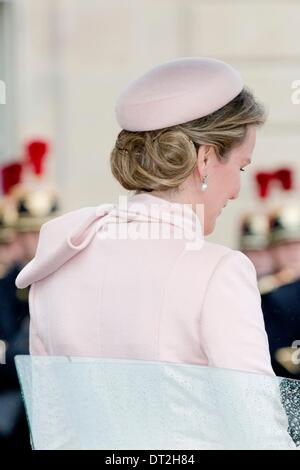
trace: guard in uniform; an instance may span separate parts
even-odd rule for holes
[[[13,359],[15,354],[28,352],[28,322],[26,323],[28,316],[28,307],[25,302],[20,302],[16,295],[16,291],[13,281],[22,264],[23,254],[20,240],[16,232],[18,217],[17,207],[11,195],[14,186],[20,185],[23,165],[19,162],[14,162],[4,166],[1,170],[3,191],[4,195],[1,200],[0,211],[0,234],[1,240],[0,244],[1,266],[0,291],[0,344],[1,348],[0,367],[0,448],[28,448],[28,432],[25,433],[25,423],[20,417],[22,413],[22,404]]]
[[[14,205],[17,216],[15,227],[17,241],[21,248],[22,257],[15,262],[0,281],[0,338],[2,346],[2,364],[0,368],[0,447],[16,449],[30,448],[28,429],[14,362],[15,355],[24,354],[29,354],[29,310],[28,299],[29,289],[17,289],[15,285],[15,279],[23,267],[34,257],[38,240],[40,227],[45,222],[58,214],[58,200],[57,193],[44,181],[43,174],[44,161],[48,148],[46,142],[34,141],[27,146],[26,160],[22,164],[23,177],[21,181],[10,188],[9,196]]]
[[[299,308],[300,302],[300,204],[289,204],[274,209],[270,215],[270,246],[276,268],[274,274],[261,279],[259,286],[262,296],[262,306],[266,329],[268,336],[273,369],[278,376],[296,379],[300,379],[300,312]]]
[[[270,196],[274,189],[288,191],[292,190],[292,171],[288,168],[283,167],[273,171],[259,171],[253,174],[256,193],[256,208],[251,211],[245,213],[241,220],[239,231],[240,238],[239,241],[239,248],[253,263],[256,269],[258,282],[260,283],[268,282],[269,276],[273,274],[275,270],[274,259],[269,244],[269,224],[268,205]]]
[[[21,172],[21,164],[17,162],[6,165],[1,168],[2,184],[2,197],[0,197],[0,279],[4,277],[12,265],[22,258],[22,250],[16,234],[15,227],[17,219],[17,212],[14,203],[9,195],[12,187],[20,182]]]

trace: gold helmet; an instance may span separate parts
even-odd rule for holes
[[[255,185],[257,195],[259,198],[261,207],[257,211],[253,211],[245,214],[240,223],[240,250],[260,250],[268,248],[269,244],[269,220],[266,207],[267,207],[266,202],[274,185],[280,186],[283,190],[288,191],[292,188],[292,171],[288,168],[283,167],[273,171],[259,171],[254,174]]]
[[[295,202],[291,203],[278,206],[271,211],[269,215],[270,225],[270,245],[273,246],[280,243],[300,241],[300,202],[295,204]]]
[[[48,145],[45,141],[36,140],[29,143],[26,147],[26,158],[24,164],[24,177],[22,183],[17,185],[13,188],[12,195],[14,199],[18,215],[18,219],[16,227],[18,232],[39,231],[42,224],[59,214],[59,199],[58,194],[54,187],[44,180],[44,165],[46,156],[48,152]]]
[[[243,217],[240,224],[240,237],[239,244],[241,250],[257,250],[264,249],[268,247],[269,239],[269,224],[268,217],[263,213],[247,212]]]
[[[18,215],[15,206],[12,201],[8,198],[1,198],[0,203],[0,243],[9,243],[14,240],[15,234],[15,229],[18,217]]]

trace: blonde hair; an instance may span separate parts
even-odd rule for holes
[[[218,159],[222,162],[228,161],[228,154],[231,149],[242,142],[245,136],[248,125],[261,126],[265,121],[266,117],[263,105],[259,103],[249,89],[244,88],[237,97],[220,109],[204,117],[185,123],[158,130],[136,132],[123,130],[119,133],[110,157],[111,170],[114,176],[125,189],[133,190],[137,193],[142,191],[163,190],[178,188],[193,171],[197,162],[197,155],[199,148],[202,144],[209,144],[214,147]]]

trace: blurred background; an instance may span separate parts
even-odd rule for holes
[[[158,63],[182,56],[211,56],[228,62],[240,71],[245,82],[266,105],[269,113],[268,124],[259,132],[252,166],[242,175],[243,183],[240,199],[230,204],[219,219],[215,232],[210,236],[211,240],[235,247],[237,242],[234,222],[241,209],[251,205],[256,194],[250,174],[258,168],[267,168],[290,164],[299,170],[300,137],[299,133],[300,107],[292,103],[292,83],[300,77],[300,43],[299,38],[300,2],[296,0],[163,0],[156,2],[145,0],[0,0],[0,78],[6,82],[6,106],[0,106],[0,161],[4,162],[21,156],[25,141],[36,137],[47,139],[51,145],[47,171],[60,190],[63,209],[67,210],[83,206],[115,201],[123,190],[110,174],[109,154],[119,129],[114,116],[114,104],[118,95],[130,80]]]
[[[32,141],[47,142],[46,148],[40,145],[37,152],[31,147],[30,153],[49,152],[45,166],[45,178],[58,189],[61,211],[117,201],[119,194],[127,194],[112,177],[109,164],[109,156],[119,130],[114,112],[116,98],[129,81],[161,62],[184,56],[209,56],[226,61],[239,70],[245,82],[265,105],[268,112],[268,123],[259,131],[252,165],[241,174],[242,187],[239,199],[231,202],[219,218],[214,233],[207,239],[234,248],[240,248],[240,221],[246,211],[260,212],[267,201],[259,196],[255,176],[258,172],[276,172],[278,168],[289,168],[293,175],[293,189],[285,192],[278,177],[272,193],[272,200],[289,198],[295,202],[299,200],[300,146],[300,95],[295,88],[300,86],[300,0],[129,0],[0,0],[0,80],[5,83],[6,103],[0,105],[0,166],[22,160]],[[26,425],[16,420],[19,405],[14,407],[12,398],[3,386],[4,398],[0,404],[0,436],[14,435],[13,446],[28,446]],[[16,314],[15,332],[27,331],[27,312],[15,314],[19,306],[6,303],[7,283],[0,290],[0,346],[10,343],[12,336],[4,332],[9,318]],[[34,254],[34,233],[38,234],[37,227],[27,230],[31,237],[17,240],[28,248],[22,264]],[[18,339],[16,352],[26,352],[26,346]],[[251,248],[258,249],[260,260],[263,253],[263,244],[255,244]],[[14,289],[15,272],[10,277],[10,288]],[[19,302],[28,302],[15,292]],[[5,379],[0,373],[0,391]],[[7,415],[1,414],[8,409],[13,410]],[[300,243],[300,222],[297,238]],[[6,426],[5,422],[19,424]],[[6,366],[0,367],[1,374]]]

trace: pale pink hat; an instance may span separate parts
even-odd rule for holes
[[[118,98],[115,107],[117,121],[121,128],[130,131],[142,131],[159,129],[187,122],[207,115],[221,108],[236,97],[242,90],[244,85],[240,74],[231,66],[219,60],[203,57],[184,57],[163,63],[151,69],[128,85]]]

